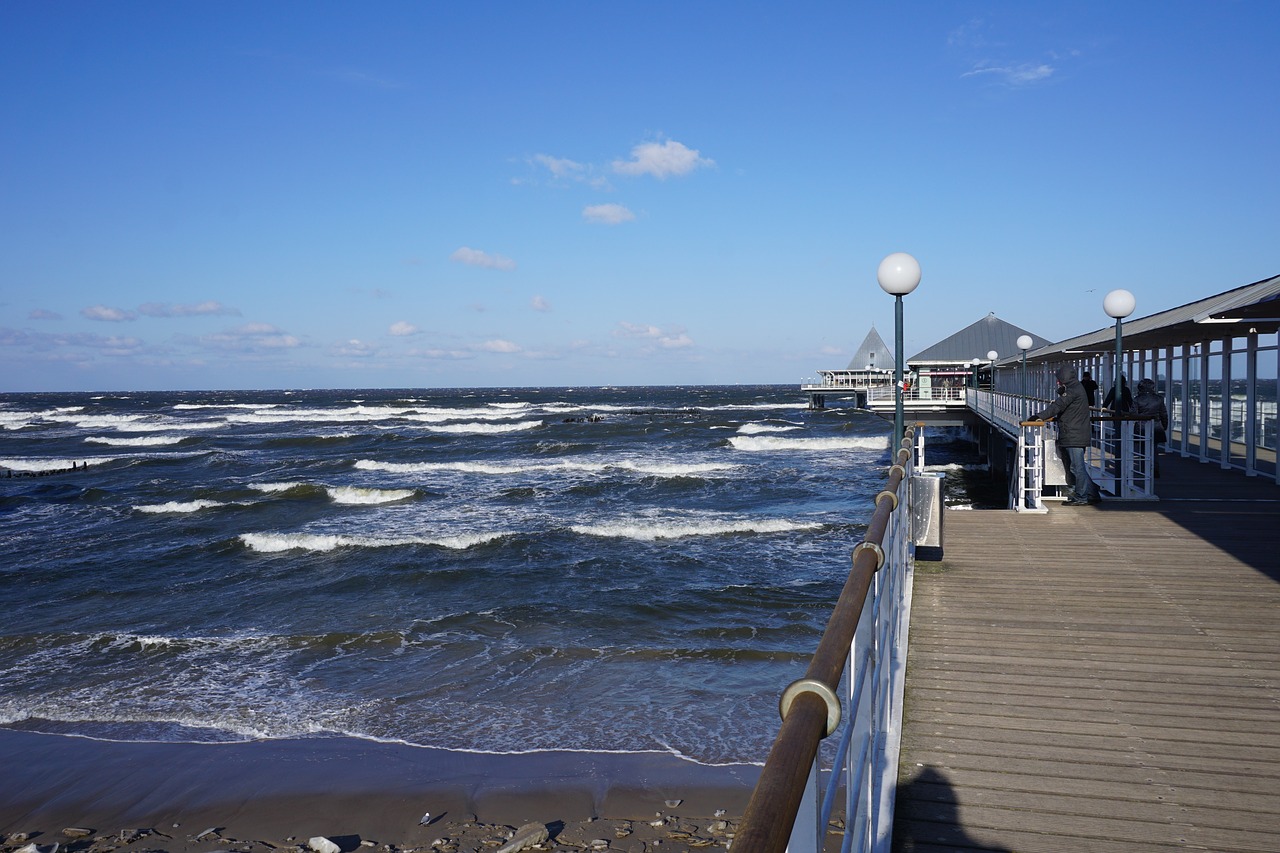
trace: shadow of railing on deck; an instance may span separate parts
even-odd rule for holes
[[[1012,853],[1007,848],[987,845],[969,836],[961,822],[956,792],[946,775],[934,767],[926,766],[909,781],[897,787],[892,853],[912,853],[922,850],[956,849],[990,851],[994,853]]]

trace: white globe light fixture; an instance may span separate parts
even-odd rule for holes
[[[1113,411],[1120,411],[1122,403],[1122,321],[1136,309],[1136,299],[1130,291],[1123,289],[1117,289],[1108,293],[1104,298],[1104,310],[1107,315],[1115,319],[1116,339],[1115,368],[1113,380],[1112,403]]]
[[[1026,422],[1027,416],[1028,388],[1026,374],[1026,363],[1027,351],[1033,346],[1034,340],[1028,335],[1024,334],[1017,338],[1016,344],[1021,352],[1021,420]]]
[[[917,287],[921,278],[921,269],[919,263],[912,255],[902,252],[896,252],[887,256],[880,262],[877,273],[877,279],[881,289],[895,297],[895,411],[893,453],[896,454],[904,434],[903,390],[903,298]]]

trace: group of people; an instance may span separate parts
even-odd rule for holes
[[[1058,447],[1066,458],[1072,492],[1064,504],[1068,506],[1080,506],[1100,503],[1100,490],[1090,477],[1085,459],[1085,449],[1091,442],[1090,408],[1095,405],[1098,386],[1088,371],[1078,378],[1074,366],[1063,366],[1057,370],[1058,396],[1054,401],[1032,417],[1037,420],[1056,420],[1058,424]],[[1122,374],[1118,394],[1113,386],[1102,405],[1119,413],[1133,414],[1154,419],[1156,454],[1165,440],[1168,423],[1168,412],[1163,397],[1157,393],[1155,381],[1149,378],[1140,379],[1136,400],[1132,395]],[[1154,474],[1159,477],[1158,454]]]

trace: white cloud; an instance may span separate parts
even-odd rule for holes
[[[694,346],[694,342],[686,333],[679,333],[659,337],[659,343],[661,347],[668,349],[679,349]]]
[[[132,321],[136,319],[136,315],[132,312],[99,304],[83,309],[80,313],[87,318],[94,320],[112,322]]]
[[[512,342],[500,339],[496,339],[485,342],[480,348],[486,351],[496,353],[515,353],[521,351],[521,347]]]
[[[583,174],[586,170],[586,166],[571,160],[563,158],[558,158],[543,154],[537,154],[531,159],[536,163],[546,168],[555,178],[574,178]]]
[[[212,299],[195,304],[175,304],[147,303],[139,307],[139,312],[147,316],[156,317],[173,317],[209,315],[216,316],[240,316],[240,310],[222,304]]]
[[[483,251],[463,246],[454,251],[450,256],[451,260],[468,265],[507,271],[515,269],[516,265],[514,261],[499,255],[491,255]]]
[[[34,309],[28,314],[28,319],[37,320],[59,320],[63,319],[61,315],[56,312],[44,309]]]
[[[629,323],[621,320],[617,325],[612,334],[616,337],[631,338],[658,338],[662,336],[661,330],[655,326]]]
[[[200,341],[205,345],[223,349],[236,350],[281,349],[295,348],[301,346],[301,340],[284,332],[276,327],[266,323],[249,323],[234,329],[201,337]]]
[[[993,75],[1006,84],[1012,86],[1020,86],[1033,84],[1048,78],[1054,73],[1054,68],[1046,64],[1039,64],[1025,63],[1017,66],[994,66],[982,64],[963,74],[962,77],[971,77],[985,75]]]
[[[411,350],[408,354],[409,356],[437,360],[461,360],[470,359],[474,357],[472,353],[460,350],[448,350],[436,348],[421,350]]]
[[[624,321],[619,323],[612,333],[614,337],[655,341],[663,349],[680,349],[694,346],[695,342],[680,328],[665,330],[652,325],[629,323]]]
[[[399,321],[392,324],[389,328],[389,333],[394,336],[409,336],[419,333],[418,327],[406,321]]]
[[[551,311],[551,305],[542,295],[535,295],[531,300],[531,308],[536,311],[542,312]]]
[[[584,220],[611,225],[615,225],[630,221],[634,221],[636,217],[629,209],[622,205],[611,203],[592,205],[585,207],[582,213]]]
[[[336,355],[346,357],[367,357],[371,356],[376,352],[374,347],[357,339],[350,339],[349,341],[335,345],[332,352]]]
[[[628,161],[615,160],[612,165],[614,171],[620,174],[635,176],[648,174],[660,179],[664,179],[672,175],[685,175],[700,167],[715,165],[713,160],[701,157],[699,152],[673,140],[661,143],[655,142],[643,143],[634,147],[631,153],[632,159]]]

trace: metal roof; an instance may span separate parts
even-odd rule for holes
[[[1268,334],[1280,331],[1280,276],[1275,276],[1168,310],[1134,320],[1124,320],[1122,326],[1123,347],[1127,350],[1163,348],[1243,336],[1251,332]],[[1044,362],[1061,361],[1063,355],[1089,354],[1115,351],[1115,325],[1110,325],[1092,332],[1028,352],[1028,361]]]
[[[1051,345],[1050,341],[1000,319],[992,312],[987,316],[908,359],[908,364],[966,364],[976,357],[986,362],[988,352],[994,350],[1002,357],[1020,352],[1015,341],[1024,334],[1032,337],[1033,349]]]
[[[885,343],[873,326],[857,350],[847,366],[846,370],[891,369],[895,366],[893,351]]]

